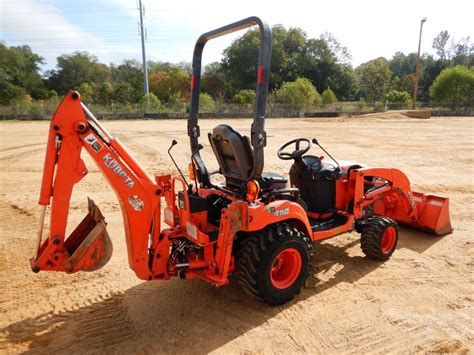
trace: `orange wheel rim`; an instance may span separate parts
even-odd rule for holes
[[[302,268],[302,258],[300,253],[297,249],[293,248],[283,249],[274,259],[270,272],[271,281],[274,287],[280,289],[285,289],[289,287],[294,284],[300,273]]]
[[[389,254],[393,249],[395,245],[396,241],[396,231],[394,227],[390,227],[385,230],[385,231],[382,237],[381,244],[381,249],[384,254]]]

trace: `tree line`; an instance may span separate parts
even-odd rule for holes
[[[55,68],[42,73],[40,69],[45,60],[26,46],[9,47],[0,43],[0,105],[10,105],[54,101],[72,89],[78,90],[86,103],[95,105],[141,107],[154,110],[165,109],[179,111],[185,110],[189,101],[191,65],[185,62],[178,63],[148,62],[150,95],[144,96],[142,67],[138,61],[126,59],[120,64],[102,64],[94,54],[79,51],[59,56]],[[287,29],[278,25],[273,27],[273,42],[269,102],[299,109],[315,107],[340,101],[357,101],[399,103],[406,104],[410,102],[415,77],[416,53],[405,54],[397,51],[390,60],[382,57],[368,61],[353,69],[350,63],[351,57],[348,48],[344,46],[330,33],[324,33],[318,38],[309,38],[304,31],[298,28]],[[455,41],[448,31],[442,31],[431,43],[437,55],[423,54],[420,59],[418,101],[471,105],[474,99],[474,46],[468,37]],[[256,63],[260,39],[258,30],[249,30],[234,41],[224,50],[222,60],[208,64],[203,70],[201,89],[201,109],[214,110],[217,103],[234,103],[240,105],[250,105],[255,101]]]

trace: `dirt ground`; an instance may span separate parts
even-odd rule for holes
[[[91,160],[85,157],[90,174],[75,187],[69,222],[74,227],[86,213],[86,196],[92,197],[105,215],[114,247],[112,260],[100,271],[70,275],[49,272],[31,273],[28,261],[33,253],[37,220],[39,212],[37,204],[49,122],[0,122],[0,352],[82,353],[86,352],[153,353],[342,353],[466,352],[474,349],[473,305],[474,155],[474,120],[470,118],[434,118],[427,120],[410,119],[399,115],[373,116],[327,119],[267,119],[266,170],[287,174],[290,164],[276,158],[276,148],[294,137],[316,137],[333,156],[342,160],[357,161],[369,166],[397,167],[408,175],[415,191],[449,196],[453,233],[444,237],[438,237],[401,227],[398,249],[389,261],[382,263],[367,259],[360,250],[358,234],[343,235],[313,246],[315,254],[306,288],[291,303],[278,307],[271,307],[250,299],[236,284],[218,289],[200,281],[141,282],[128,267],[121,215],[116,197]],[[178,140],[174,155],[181,166],[187,166],[189,154],[185,120],[172,121],[126,121],[106,122],[106,126],[125,143],[149,172],[159,174],[174,172],[166,151],[173,137]],[[200,123],[204,138],[215,125],[226,122],[247,134],[250,126],[250,120],[205,120]],[[208,144],[203,138],[205,160],[210,168],[217,167]]]

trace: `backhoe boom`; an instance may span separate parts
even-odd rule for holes
[[[154,273],[162,275],[166,273],[166,265],[156,260],[153,266],[154,272],[150,267],[150,247],[161,248],[157,241],[160,229],[160,199],[170,179],[161,177],[156,183],[140,166],[118,139],[111,136],[100,124],[81,102],[78,92],[71,92],[64,99],[55,113],[50,126],[39,204],[43,206],[51,205],[50,228],[48,238],[41,243],[35,257],[30,261],[34,271],[47,270],[74,272],[81,270],[91,270],[94,265],[102,263],[104,259],[110,258],[111,246],[105,227],[105,223],[100,212],[93,202],[89,202],[89,213],[83,221],[83,227],[75,230],[67,240],[65,235],[71,195],[73,187],[88,173],[81,156],[82,147],[88,152],[115,191],[122,209],[130,266],[141,280],[153,278]],[[80,247],[89,244],[87,251]],[[94,240],[88,235],[95,232]],[[163,248],[162,255],[166,254],[167,248]],[[84,226],[91,224],[88,228]]]

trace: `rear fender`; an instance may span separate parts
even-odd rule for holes
[[[243,231],[255,231],[260,230],[271,224],[287,221],[310,236],[312,235],[311,229],[306,212],[298,203],[286,200],[281,200],[277,201],[274,201],[266,205],[264,203],[260,203],[257,205],[249,206],[248,211],[248,227]]]

